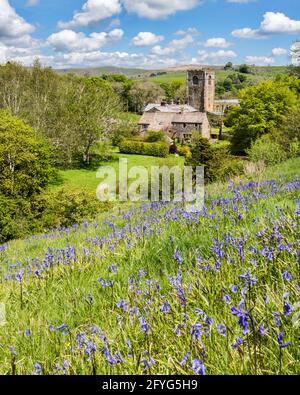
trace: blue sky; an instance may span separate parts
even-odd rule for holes
[[[0,63],[10,60],[16,60],[28,65],[37,57],[45,64],[58,68],[112,66],[151,68],[161,68],[183,64],[223,64],[231,60],[234,64],[245,63],[264,65],[284,65],[290,63],[289,50],[294,41],[300,38],[300,0],[106,0],[0,0]]]

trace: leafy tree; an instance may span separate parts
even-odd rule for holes
[[[183,97],[182,93],[183,93],[181,88],[182,88],[184,84],[180,81],[173,81],[169,83],[161,83],[160,85],[163,90],[164,90],[166,99],[169,101],[173,100],[174,101],[178,101],[176,100],[182,101]],[[184,86],[184,90],[185,92],[185,88]]]
[[[194,167],[197,166],[204,166],[204,173],[206,181],[212,181],[214,178],[213,170],[214,164],[214,160],[215,154],[208,139],[198,136],[196,139],[194,135],[194,142],[191,148],[191,157],[187,160],[187,164]]]
[[[53,178],[54,172],[51,161],[51,152],[49,144],[42,138],[36,135],[32,129],[21,120],[11,115],[6,111],[0,110],[0,194],[10,198],[29,198],[33,195],[42,191]]]
[[[158,84],[148,81],[144,82],[140,81],[141,82],[136,82],[130,92],[132,102],[133,102],[135,113],[142,113],[144,109],[147,104],[160,101],[165,95],[163,90]]]
[[[264,134],[268,133],[273,129],[280,126],[285,119],[288,113],[292,108],[296,107],[299,102],[297,94],[289,88],[287,81],[265,81],[256,86],[250,87],[245,89],[240,92],[239,97],[241,102],[240,106],[232,107],[229,111],[226,121],[226,125],[231,127],[233,135],[232,144],[232,153],[244,154],[246,149],[251,147],[252,142]]]
[[[247,74],[251,74],[251,70],[250,66],[246,64],[242,64],[241,66],[240,64],[238,71],[241,73]]]
[[[224,66],[224,70],[232,70],[233,68],[233,63],[231,62],[230,62],[226,63],[226,65]]]

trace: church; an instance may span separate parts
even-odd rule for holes
[[[164,131],[172,139],[178,139],[181,143],[186,143],[190,142],[193,131],[198,131],[204,137],[211,139],[211,129],[208,117],[208,113],[213,113],[215,108],[215,71],[207,69],[200,69],[196,70],[187,70],[187,104],[169,104],[162,102],[159,104],[148,104],[139,122],[139,129],[142,134],[148,130]]]

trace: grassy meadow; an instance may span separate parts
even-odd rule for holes
[[[287,68],[283,66],[274,66],[270,67],[267,66],[263,67],[253,67],[253,73],[246,75],[249,82],[256,84],[264,80],[271,79],[275,78],[276,76],[284,73]],[[150,78],[151,81],[159,83],[159,84],[164,83],[169,83],[174,81],[178,81],[184,83],[185,83],[186,79],[186,71],[180,72],[170,72],[166,74],[155,76]],[[215,69],[217,81],[222,81],[226,79],[230,75],[235,71],[232,70]]]
[[[101,214],[94,223],[86,223],[21,240],[12,241],[0,247],[1,287],[0,301],[6,312],[5,322],[0,322],[0,374],[199,374],[300,374],[299,324],[294,318],[299,306],[300,276],[299,216],[300,184],[299,175],[300,157],[268,169],[263,173],[251,174],[227,184],[212,184],[206,188],[205,206],[201,212],[189,213],[181,203],[146,203]],[[64,185],[95,188],[94,173],[80,173],[64,172]],[[131,164],[141,163],[141,158],[130,157]],[[146,162],[150,167],[152,158],[147,158]]]

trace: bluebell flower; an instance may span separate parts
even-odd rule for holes
[[[201,324],[196,322],[195,324],[191,326],[190,332],[193,338],[194,336],[196,340],[200,340],[199,339],[202,334],[201,328]]]
[[[278,312],[274,312],[273,314],[274,318],[274,322],[275,326],[279,326],[280,324],[280,316]]]
[[[184,356],[181,362],[180,363],[181,366],[184,366],[187,362],[190,356],[190,354],[188,351]]]
[[[204,375],[206,375],[206,371],[205,366],[203,362],[197,359],[194,359],[192,362],[192,369],[194,370],[195,374]]]
[[[276,335],[278,343],[280,347],[280,348],[284,348],[292,344],[293,343],[289,342],[283,343],[284,336],[285,336],[284,332],[276,332]]]
[[[178,248],[178,246],[175,251],[173,256],[175,261],[179,264],[182,264],[183,262],[183,257],[182,257],[180,252]]]
[[[150,332],[150,328],[151,328],[149,324],[143,316],[142,315],[139,319],[140,323],[141,331],[147,333],[145,334],[149,334]]]
[[[166,302],[161,306],[161,311],[164,313],[169,313],[171,310],[170,304]]]
[[[289,282],[292,281],[292,275],[287,271],[283,272],[282,275],[283,279]]]
[[[222,323],[220,323],[217,327],[217,328],[219,332],[222,336],[226,337],[227,331],[226,325]]]
[[[244,339],[241,337],[237,337],[235,340],[234,344],[233,342],[232,348],[236,349],[237,348],[244,344]]]
[[[261,336],[263,336],[268,332],[269,328],[264,328],[264,324],[261,324],[259,327],[259,332]]]
[[[29,329],[27,329],[24,331],[24,335],[27,337],[30,337],[31,335],[31,333]]]
[[[31,374],[36,375],[40,375],[38,374],[42,373],[42,368],[41,364],[37,363],[36,362],[33,366],[34,370],[35,371]]]
[[[284,303],[284,315],[287,316],[291,314],[293,310],[293,305],[290,303],[286,301]]]

